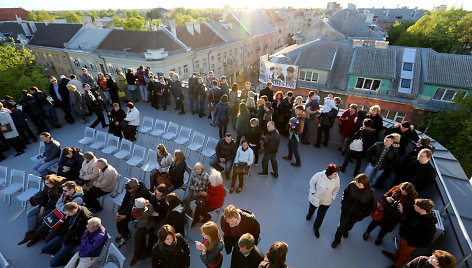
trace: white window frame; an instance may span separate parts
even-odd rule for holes
[[[188,70],[188,66],[189,65],[185,64],[184,63],[183,68],[184,73],[188,73],[189,69]]]
[[[404,71],[412,72],[413,70],[413,63],[409,62],[404,62],[402,68],[403,72]],[[405,69],[405,65],[407,64],[410,64],[411,66],[411,70]]]
[[[412,85],[412,79],[402,78],[401,77],[400,83],[400,87],[402,88],[406,88],[411,89]],[[405,87],[403,86],[403,82],[404,80],[408,80],[409,82],[409,87]]]
[[[319,79],[319,73],[311,70],[300,70],[298,79],[302,81],[317,83]],[[311,77],[310,75],[309,80],[306,79],[308,79],[307,74],[309,72],[311,73]],[[316,75],[316,80],[313,80],[315,73]],[[303,71],[304,75],[302,77],[302,73]]]
[[[79,60],[74,60],[74,66],[77,68],[81,69],[82,68],[81,64]]]
[[[357,77],[356,82],[354,88],[364,90],[375,91],[379,91],[380,85],[382,84],[382,80],[378,79],[376,79],[365,77]],[[365,83],[367,79],[372,80],[372,82],[369,89],[364,88],[365,84]],[[377,89],[373,90],[372,87],[375,81],[380,81],[379,85]],[[357,87],[357,83],[359,79],[364,79],[363,84],[362,82],[362,87],[360,88]]]
[[[451,89],[438,87],[433,95],[432,99],[434,100],[448,102],[452,103],[456,97],[457,93],[460,92],[465,92],[463,98],[465,98],[471,93],[468,91],[464,91]],[[454,94],[451,100],[445,100],[443,99],[448,91],[454,91]],[[440,99],[435,99],[434,96],[439,89],[443,89],[445,90],[442,95]]]
[[[203,59],[202,62],[202,67],[206,67],[206,59]]]
[[[195,63],[195,67],[196,69],[200,69],[200,65],[199,60],[196,60]]]

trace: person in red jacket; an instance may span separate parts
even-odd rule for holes
[[[221,173],[214,169],[212,169],[209,175],[208,180],[209,182],[208,191],[200,192],[201,198],[196,198],[196,208],[193,221],[191,227],[195,226],[200,220],[200,216],[204,217],[202,223],[205,223],[211,219],[211,216],[207,213],[214,210],[219,208],[223,205],[224,201],[225,190],[222,184],[222,178]]]
[[[355,119],[357,116],[357,105],[355,104],[351,104],[349,109],[343,112],[343,113],[339,119],[340,125],[339,133],[340,133],[342,138],[341,147],[338,148],[338,151],[340,151],[344,154],[346,150],[347,150],[351,140],[350,138],[353,136],[355,127]]]

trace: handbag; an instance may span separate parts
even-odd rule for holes
[[[10,124],[8,123],[3,125],[1,124],[0,123],[1,132],[3,133],[7,133],[13,131],[13,130]]]
[[[353,151],[360,152],[364,151],[363,150],[363,142],[361,138],[357,139],[354,139],[351,143],[349,149]]]
[[[384,213],[384,209],[380,203],[378,202],[377,201],[377,206],[375,211],[370,214],[373,220],[378,221],[380,221],[382,218]]]
[[[58,230],[64,221],[64,214],[61,213],[58,209],[54,209],[51,213],[44,217],[43,222],[49,227],[54,230]]]
[[[236,174],[248,174],[249,170],[249,166],[244,162],[238,162],[237,164],[236,162],[233,168],[233,172],[236,172]]]
[[[318,207],[320,206],[320,199],[315,196],[314,194],[310,193],[309,193],[308,197],[309,201],[313,206]]]

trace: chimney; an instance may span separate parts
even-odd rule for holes
[[[187,31],[193,36],[194,34],[194,23],[192,22],[188,22],[190,23],[186,24]]]
[[[200,22],[198,20],[194,25],[195,32],[198,32],[196,33],[201,34]]]
[[[34,33],[38,30],[37,29],[35,22],[29,21],[31,22],[28,22],[30,27],[32,31],[32,33]]]
[[[172,24],[171,27],[171,33],[174,38],[177,38],[176,27],[176,26]]]

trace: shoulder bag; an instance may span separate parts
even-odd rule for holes
[[[44,217],[43,222],[50,228],[54,230],[58,230],[64,221],[64,216],[58,209],[54,209],[51,213]]]

